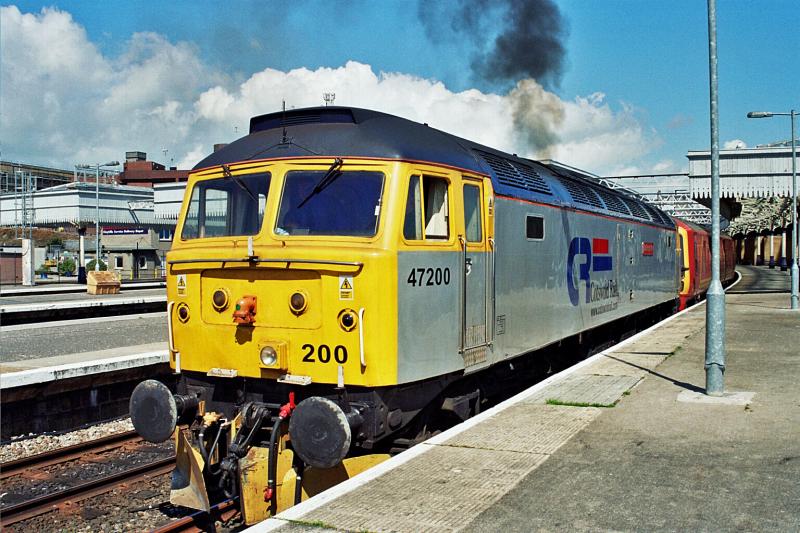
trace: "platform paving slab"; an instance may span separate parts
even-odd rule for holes
[[[584,373],[570,376],[545,390],[531,397],[524,403],[553,403],[578,406],[613,407],[618,400],[641,380],[642,376],[635,370],[630,371],[636,375],[605,375],[597,373]],[[587,367],[586,372],[597,366],[601,365],[604,361],[599,361],[594,365]]]

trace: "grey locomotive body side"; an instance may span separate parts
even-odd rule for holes
[[[552,205],[533,203],[499,196],[495,204],[495,253],[468,254],[472,272],[487,272],[486,281],[478,280],[476,294],[488,294],[485,324],[465,324],[474,344],[479,344],[484,334],[487,345],[478,358],[470,356],[477,350],[462,350],[460,344],[462,302],[459,296],[462,254],[449,252],[400,252],[398,259],[398,382],[405,383],[461,371],[470,373],[659,305],[674,303],[677,297],[675,230]],[[420,266],[447,269],[453,274],[451,284],[428,291],[409,286],[406,277],[411,270]],[[528,217],[540,217],[543,222],[543,238],[528,238],[526,227]],[[480,303],[474,298],[464,305],[479,306],[477,316],[481,315]],[[580,248],[587,243],[590,249]]]
[[[458,253],[448,252],[399,252],[398,264],[398,383],[406,383],[458,372],[471,373],[656,306],[675,304],[678,292],[676,241],[674,226],[656,213],[648,215],[649,222],[581,209],[554,183],[550,202],[538,202],[507,195],[495,196],[495,218],[494,251]],[[420,267],[447,270],[452,273],[452,283],[424,290],[409,286],[406,278],[409,272]],[[534,219],[534,235],[530,234],[529,217]]]
[[[514,357],[610,322],[665,303],[674,302],[677,294],[676,265],[674,230],[571,209],[498,197],[496,205],[496,250],[495,333],[492,363]],[[544,230],[542,239],[530,239],[526,234],[526,217],[542,217]]]

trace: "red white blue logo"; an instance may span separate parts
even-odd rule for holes
[[[571,303],[575,306],[579,305],[579,290],[575,283],[574,270],[577,265],[578,271],[578,280],[584,282],[586,287],[585,298],[586,303],[590,303],[592,297],[591,282],[591,272],[613,271],[613,259],[609,252],[609,239],[596,238],[576,237],[570,242],[567,265],[567,286]]]

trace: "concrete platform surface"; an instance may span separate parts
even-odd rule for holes
[[[254,531],[423,531],[800,531],[800,389],[796,386],[800,368],[800,313],[788,311],[788,293],[768,293],[727,295],[727,353],[726,392],[753,392],[745,406],[678,401],[684,391],[704,391],[705,305],[696,306],[623,345],[613,348],[537,385],[506,402],[338,486],[250,529]],[[753,281],[745,268],[744,288]]]
[[[17,365],[29,360],[50,358],[70,354],[112,349],[160,342],[165,347],[167,339],[166,311],[142,314],[35,323],[0,327],[0,373],[5,365],[11,363]]]

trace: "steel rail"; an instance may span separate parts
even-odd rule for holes
[[[84,455],[89,454],[103,453],[107,451],[121,447],[127,444],[139,442],[143,440],[135,431],[131,430],[72,445],[9,461],[0,464],[0,480],[20,474],[26,470],[34,468],[39,468],[78,459]]]
[[[233,499],[229,499],[212,506],[208,512],[204,511],[198,511],[177,520],[172,521],[157,528],[152,530],[151,533],[201,532],[199,531],[206,531],[202,527],[202,523],[212,520],[219,519],[224,522],[232,518],[239,512],[237,504],[238,497]]]
[[[0,509],[0,527],[5,528],[12,524],[55,510],[59,504],[81,500],[99,495],[112,490],[122,484],[153,476],[164,474],[173,470],[176,458],[173,456],[106,476],[72,487]]]

